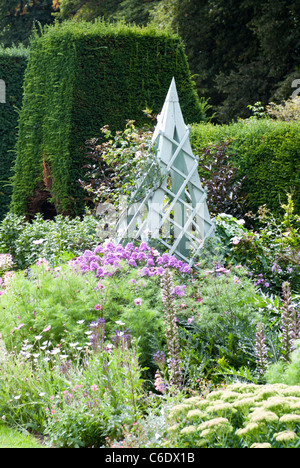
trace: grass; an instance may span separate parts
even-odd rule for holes
[[[0,448],[45,448],[35,437],[27,433],[23,433],[15,429],[10,428],[5,425],[0,423]]]

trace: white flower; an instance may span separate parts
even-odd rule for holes
[[[126,324],[121,321],[115,321],[116,324],[122,326],[123,326],[125,325]]]
[[[34,239],[33,244],[38,245],[42,244],[45,240],[46,239],[37,239],[39,240],[35,240]]]
[[[77,321],[77,324],[83,324],[85,320],[84,319],[82,320]]]

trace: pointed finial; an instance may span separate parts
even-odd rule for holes
[[[166,102],[179,102],[179,100],[176,86],[175,79],[174,77],[173,77],[170,85],[168,93],[166,98]]]

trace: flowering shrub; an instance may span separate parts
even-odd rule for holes
[[[80,269],[83,273],[90,271],[94,272],[97,278],[102,278],[112,275],[125,267],[140,267],[139,273],[141,277],[154,276],[160,276],[164,273],[164,269],[168,267],[175,268],[181,273],[191,273],[191,269],[189,265],[178,259],[174,256],[166,253],[162,255],[155,249],[151,249],[145,242],[142,242],[139,247],[134,247],[133,243],[128,243],[124,248],[121,244],[116,244],[108,241],[102,245],[98,245],[93,251],[88,250],[81,256],[74,260],[74,265],[78,265]]]
[[[222,214],[216,217],[217,227],[217,233],[222,242],[224,254],[227,261],[232,264],[241,264],[248,268],[256,285],[260,287],[262,291],[271,293],[280,294],[283,281],[289,281],[294,292],[300,291],[300,217],[294,214],[294,210],[292,197],[289,195],[287,204],[282,206],[284,213],[282,219],[275,219],[269,211],[263,206],[258,213],[259,227],[258,231],[250,231],[243,226],[243,220],[238,220],[229,215]]]
[[[143,381],[141,377],[141,371],[138,351],[127,331],[122,328],[125,324],[118,323],[122,330],[117,330],[109,343],[105,333],[104,321],[100,321],[98,329],[97,350],[93,345],[94,353],[87,357],[84,368],[80,370],[75,368],[67,370],[68,378],[68,385],[65,390],[54,396],[51,412],[48,407],[48,420],[45,432],[49,435],[51,442],[60,447],[93,447],[98,448],[103,445],[108,437],[115,438],[121,435],[123,425],[133,425],[141,416],[141,398],[143,394]],[[91,324],[94,332],[95,332],[95,324]],[[92,340],[94,345],[95,333]]]
[[[24,338],[34,343],[36,335],[43,335],[45,340],[50,339],[55,346],[63,340],[84,342],[85,337],[82,327],[76,322],[82,320],[91,321],[97,318],[99,311],[94,308],[101,296],[100,290],[95,290],[95,280],[93,274],[83,277],[67,265],[51,268],[47,261],[43,260],[26,272],[19,271],[10,279],[8,287],[2,291],[5,293],[0,296],[0,326],[6,346],[10,350],[15,346],[18,351]]]
[[[69,354],[63,353],[60,346],[54,347],[49,340],[43,341],[43,336],[36,336],[37,347],[25,340],[19,353],[7,353],[5,361],[0,363],[0,416],[6,423],[21,425],[27,429],[37,430],[48,435],[51,443],[61,447],[99,447],[104,443],[107,436],[115,437],[121,433],[121,424],[133,424],[141,415],[141,398],[143,394],[143,383],[137,348],[123,328],[123,324],[118,323],[116,333],[118,340],[109,340],[105,333],[105,322],[101,321],[92,322],[87,332],[90,339],[83,348],[74,343],[69,349]]]
[[[299,333],[299,307],[289,281],[283,284],[280,298],[272,298],[261,292],[260,286],[237,261],[238,255],[232,264],[223,263],[220,256],[205,258],[205,253],[199,260],[198,269],[193,269],[170,254],[159,252],[145,243],[120,245],[107,241],[93,247],[67,263],[53,266],[44,258],[39,258],[36,263],[25,271],[17,271],[3,289],[0,301],[0,327],[9,354],[14,353],[15,364],[9,357],[5,364],[0,363],[5,381],[0,379],[0,412],[10,422],[44,431],[46,424],[49,437],[58,446],[96,446],[123,436],[141,416],[145,389],[155,391],[159,398],[167,399],[176,394],[177,401],[181,391],[199,391],[207,378],[212,386],[225,379],[261,382],[268,378],[268,366],[281,355],[286,359],[283,371],[293,367],[296,376],[295,333]],[[201,429],[201,444],[250,446],[256,443],[271,443],[241,439],[238,429],[250,428],[253,422],[249,416],[235,414],[234,422],[224,413],[212,418],[202,416],[195,431],[194,418],[198,417],[199,407],[190,407],[191,423],[180,426],[180,435],[173,437],[177,422],[172,425],[170,440],[177,444],[197,443],[193,440]],[[231,230],[226,248],[231,249],[239,245],[239,235],[246,230],[242,223],[230,218],[230,223],[222,217],[224,237]],[[275,434],[267,432],[266,440],[276,434],[278,444],[287,434],[283,425],[277,425]],[[212,427],[216,422],[215,439],[211,443]],[[134,426],[136,431],[148,423]],[[155,421],[161,426],[161,415]],[[161,442],[159,437],[154,443],[158,446]],[[13,382],[18,383],[13,391]],[[13,374],[19,374],[17,381]]]
[[[88,148],[87,157],[91,162],[85,166],[86,173],[84,179],[81,183],[89,198],[89,202],[93,207],[98,203],[110,202],[117,204],[120,197],[125,195],[130,198],[129,203],[134,202],[131,198],[135,191],[136,185],[136,181],[142,178],[144,179],[143,186],[139,193],[135,194],[139,199],[152,188],[159,186],[161,182],[161,173],[159,165],[156,159],[153,145],[151,140],[153,134],[150,128],[138,129],[134,126],[134,121],[128,120],[124,131],[118,131],[114,135],[107,125],[101,129],[105,141],[100,142],[97,137],[87,141]],[[151,167],[152,171],[145,177]]]
[[[99,242],[99,237],[97,232],[97,228],[99,221],[95,217],[87,215],[81,220],[80,218],[71,219],[58,216],[53,220],[44,220],[41,215],[37,215],[31,223],[25,221],[25,217],[19,216],[9,213],[0,224],[0,252],[4,254],[9,254],[12,256],[15,268],[24,269],[35,263],[40,257],[45,258],[53,265],[59,263],[62,256],[75,257],[91,246],[96,246]]]
[[[204,399],[201,395],[185,399],[171,408],[168,417],[167,439],[164,444],[165,447],[182,447],[197,448],[201,447],[214,448],[251,448],[266,447],[273,448],[300,447],[300,386],[289,386],[282,384],[262,385],[236,383],[228,386],[224,389],[211,392]]]

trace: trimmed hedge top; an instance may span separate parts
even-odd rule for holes
[[[109,125],[112,130],[122,130],[128,119],[136,120],[136,125],[142,125],[148,120],[142,111],[147,107],[155,113],[160,112],[172,78],[175,78],[184,115],[187,122],[199,122],[204,119],[203,105],[197,95],[190,73],[182,42],[178,36],[149,27],[143,28],[121,24],[108,24],[102,21],[91,23],[67,21],[44,29],[41,36],[35,35],[32,40],[30,58],[25,78],[23,107],[20,114],[19,130],[12,202],[12,210],[18,214],[28,214],[28,207],[36,190],[46,190],[53,200],[57,213],[72,215],[82,214],[84,210],[84,196],[78,182],[82,178],[86,152],[85,140],[99,135],[101,126]]]

